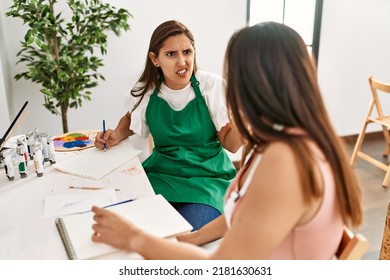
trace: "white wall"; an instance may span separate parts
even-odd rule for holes
[[[9,113],[9,104],[7,96],[6,83],[8,76],[4,73],[3,68],[7,68],[5,63],[6,61],[5,57],[6,57],[4,34],[3,22],[0,16],[0,139],[4,135],[9,126],[10,122]]]
[[[3,69],[3,68],[0,62],[0,108],[1,106],[0,115],[0,139],[4,134],[8,128],[10,123],[8,107],[6,92],[5,87]]]
[[[245,26],[246,0],[215,0],[211,1],[201,0],[191,3],[185,3],[179,0],[162,1],[146,0],[111,0],[109,4],[127,9],[133,16],[129,22],[131,30],[118,37],[112,34],[109,36],[108,47],[108,55],[104,57],[105,66],[101,70],[107,81],[101,81],[98,87],[93,89],[92,101],[83,103],[83,107],[76,110],[69,110],[69,130],[91,128],[101,129],[103,119],[105,119],[107,127],[114,127],[124,112],[123,103],[123,96],[135,83],[143,69],[150,37],[154,29],[165,20],[174,19],[181,21],[190,28],[194,35],[196,42],[198,66],[206,70],[222,74],[223,58],[228,39],[235,30]],[[25,101],[29,101],[28,107],[31,112],[28,119],[23,124],[23,131],[29,131],[37,127],[40,131],[47,131],[52,134],[62,133],[61,117],[53,115],[43,107],[43,97],[39,90],[39,86],[28,81],[22,80],[16,81],[12,80],[11,88],[14,99],[11,115],[16,114]],[[11,67],[11,78],[22,70],[21,66],[16,65],[16,54],[20,47],[19,41],[23,38],[25,30],[20,19],[11,18],[3,16],[9,63]],[[0,4],[1,14],[11,5],[11,0],[1,0]]]
[[[137,79],[143,67],[150,36],[155,27],[162,22],[169,19],[177,19],[186,24],[194,34],[196,41],[198,64],[200,68],[222,74],[223,58],[227,42],[234,31],[245,25],[246,9],[246,0],[199,0],[189,4],[179,0],[156,1],[152,0],[110,0],[111,5],[125,8],[135,16],[128,21],[132,30],[118,37],[110,36],[108,43],[108,55],[104,57],[105,66],[101,71],[107,79],[93,90],[92,101],[84,103],[83,107],[69,112],[69,124],[70,130],[90,128],[100,129],[104,118],[108,127],[114,127],[124,111],[122,103],[124,93],[130,89]],[[389,34],[390,18],[387,13],[390,9],[390,1],[386,0],[326,0],[324,2],[318,71],[320,84],[329,113],[338,133],[342,135],[355,134],[359,132],[367,107],[370,96],[367,79],[368,75],[373,75],[381,79],[390,81],[390,38]],[[54,134],[62,133],[61,118],[51,114],[42,106],[43,98],[39,90],[39,86],[28,81],[15,81],[11,78],[10,93],[13,100],[10,109],[11,120],[27,99],[29,104],[30,115],[20,128],[21,132],[26,132],[35,128]],[[11,0],[1,0],[0,5],[4,25],[4,33],[9,69],[3,69],[10,78],[22,70],[21,65],[16,65],[16,54],[20,47],[19,41],[24,35],[25,30],[19,19],[5,17],[4,12],[11,4]],[[1,101],[1,113],[5,106]]]
[[[329,113],[337,132],[341,135],[349,135],[359,133],[366,115],[371,94],[367,80],[369,75],[390,83],[390,1],[386,0],[324,0],[318,67],[319,80],[322,91]],[[386,100],[385,107],[390,114],[390,100]],[[371,126],[370,131],[380,131],[380,126]]]

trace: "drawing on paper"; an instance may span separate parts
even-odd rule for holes
[[[127,168],[121,171],[121,173],[124,173],[122,174],[133,176],[138,175],[142,173],[142,171],[136,167],[129,167],[131,168]]]

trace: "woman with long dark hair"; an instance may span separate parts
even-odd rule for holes
[[[227,82],[226,99],[233,123],[245,141],[244,164],[225,195],[224,215],[205,226],[195,233],[179,236],[179,240],[199,245],[223,236],[219,248],[211,254],[190,244],[159,239],[138,229],[125,219],[105,209],[94,207],[95,217],[94,234],[91,238],[96,242],[103,242],[119,248],[137,252],[149,259],[331,259],[335,254],[340,242],[345,224],[355,228],[362,223],[362,206],[360,186],[349,164],[341,143],[330,123],[320,92],[314,67],[304,42],[297,32],[285,25],[272,22],[265,22],[239,31],[232,36],[226,52],[225,77]]]

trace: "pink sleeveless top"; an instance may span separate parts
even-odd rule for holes
[[[270,257],[269,259],[275,260],[280,259],[284,260],[293,259],[302,259],[306,260],[317,259],[332,259],[337,249],[341,239],[344,224],[342,218],[336,194],[335,186],[332,172],[328,162],[320,158],[322,153],[315,147],[315,153],[317,155],[317,160],[324,182],[324,195],[323,200],[317,212],[310,221],[305,224],[294,227],[289,234]],[[231,184],[226,193],[224,213],[228,227],[230,227],[235,210],[238,208],[241,200],[245,199],[245,195],[253,176],[255,170],[261,159],[261,155],[257,155],[254,159],[253,165],[250,169],[246,180],[243,184],[241,189],[237,192],[237,179]],[[241,170],[237,177],[241,175]]]

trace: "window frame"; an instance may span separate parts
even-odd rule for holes
[[[316,65],[317,65],[319,54],[320,40],[321,28],[322,16],[323,0],[316,0],[315,7],[314,21],[313,30],[313,35],[312,44],[309,44],[306,46],[311,47],[312,53],[312,57]],[[250,20],[250,16],[251,0],[247,0],[246,22],[246,25],[249,26]],[[285,0],[283,0],[283,22],[284,24],[285,12]]]

